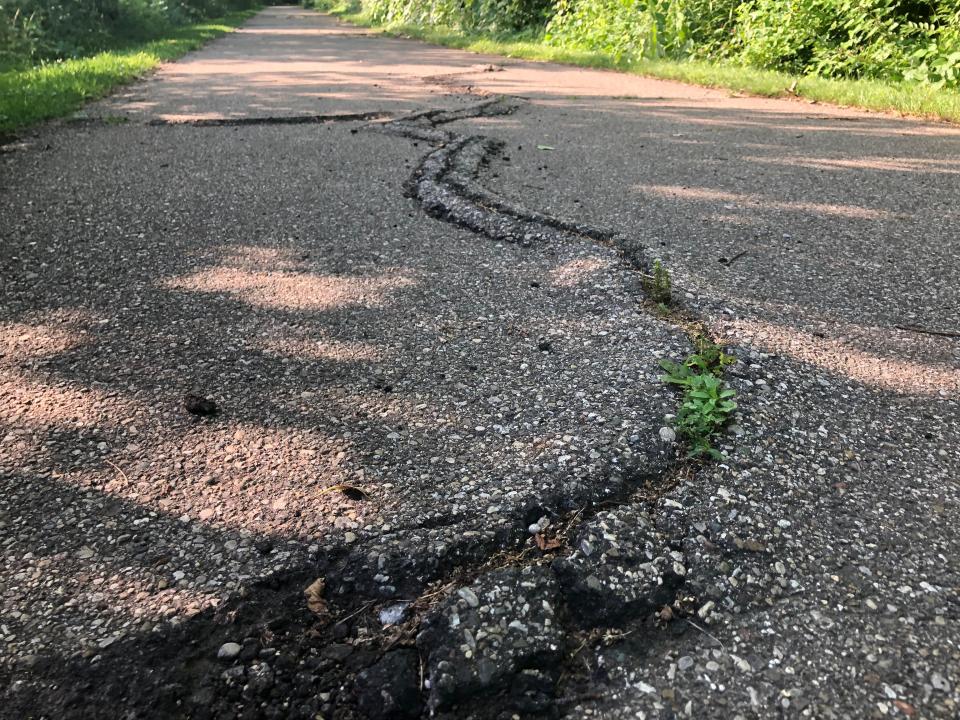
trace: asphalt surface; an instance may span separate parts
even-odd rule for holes
[[[431,712],[450,717],[956,717],[960,700],[958,505],[960,359],[956,199],[960,190],[960,129],[950,126],[790,101],[761,100],[611,73],[478,56],[375,35],[298,8],[271,8],[237,31],[85,111],[84,117],[27,133],[0,155],[0,424],[0,640],[7,717],[413,717]],[[658,379],[658,360],[690,352],[688,334],[645,302],[639,270],[655,256],[672,271],[677,306],[729,343],[740,410],[720,444],[728,460],[690,467],[664,433],[678,400]],[[219,413],[196,418],[182,404],[190,391],[213,398]],[[301,591],[317,576],[325,579],[324,599],[307,608]]]

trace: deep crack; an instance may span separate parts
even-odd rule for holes
[[[504,708],[529,714],[552,712],[579,671],[571,664],[571,645],[592,627],[650,621],[654,609],[674,602],[686,583],[679,538],[673,538],[647,514],[649,500],[636,501],[634,494],[644,486],[668,484],[674,462],[666,461],[639,468],[606,467],[603,483],[564,485],[511,514],[504,525],[476,530],[476,520],[441,519],[368,544],[343,544],[315,565],[288,571],[257,584],[244,596],[169,629],[163,637],[129,638],[104,651],[99,662],[73,661],[66,667],[39,668],[56,680],[64,671],[77,678],[108,679],[97,686],[106,707],[122,699],[155,708],[173,684],[191,707],[202,707],[211,688],[222,681],[215,659],[218,645],[228,639],[246,638],[258,649],[281,644],[309,668],[313,685],[321,678],[325,687],[344,686],[387,683],[386,690],[419,702],[422,690],[429,689],[429,708],[446,711],[472,696],[500,697],[477,717],[495,716]],[[480,168],[500,151],[498,142],[482,135],[463,135],[441,128],[451,122],[514,113],[518,106],[497,98],[456,110],[430,109],[366,127],[433,145],[405,187],[429,214],[494,239],[526,246],[544,242],[596,242],[623,247],[631,245],[612,230],[566,221],[508,202],[475,181]],[[154,121],[150,124],[213,127],[271,124],[285,125],[380,120],[391,116],[378,112],[330,115]],[[449,667],[454,637],[445,630],[454,615],[475,629],[475,662]],[[479,636],[491,623],[511,620],[524,628],[532,623],[543,632],[527,634],[521,645],[485,645]],[[324,577],[333,621],[317,618],[306,611],[302,590],[316,577]],[[431,687],[410,689],[409,656],[397,656],[397,647],[409,647],[421,626],[429,631],[417,642]],[[366,645],[348,653],[353,661],[322,663],[323,654],[338,646],[351,625],[362,627]],[[380,627],[374,610],[401,601],[419,609],[396,629]],[[539,582],[549,589],[551,608],[523,621],[523,594],[537,597]],[[462,530],[445,534],[457,539],[436,553],[428,536],[435,525]],[[162,661],[166,670],[143,683],[133,667]],[[624,546],[602,549],[610,523],[624,534]],[[532,535],[528,528],[543,518],[561,528]],[[628,568],[606,567],[605,557],[629,557]],[[646,250],[636,245],[636,258],[628,258],[635,267],[646,268]],[[502,614],[495,598],[511,604],[516,593],[519,605]],[[130,696],[131,672],[140,686]],[[494,599],[479,606],[478,594]]]
[[[152,126],[224,127],[263,125],[288,125],[321,124],[340,122],[352,122],[380,120],[391,117],[389,113],[377,111],[367,112],[319,114],[308,115],[244,117],[228,118],[203,118],[178,120],[162,118],[151,120],[147,124]]]

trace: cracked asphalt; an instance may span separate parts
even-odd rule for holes
[[[83,117],[27,132],[0,155],[0,648],[3,717],[671,717],[957,717],[960,698],[958,506],[960,360],[956,199],[960,190],[960,128],[793,101],[763,100],[618,74],[481,56],[383,37],[295,7],[266,9],[239,31],[86,109]],[[720,443],[727,460],[691,467],[660,434],[678,400],[659,380],[658,360],[691,352],[688,335],[645,303],[638,268],[656,256],[671,270],[677,304],[728,344],[740,411]],[[182,407],[188,391],[211,396],[220,413],[197,419]],[[325,608],[307,610],[301,591],[316,577],[325,578]]]

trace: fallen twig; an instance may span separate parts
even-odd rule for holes
[[[359,615],[372,607],[377,601],[370,601],[361,607],[361,608],[347,616],[336,621],[335,624],[340,624],[345,622]]]
[[[120,475],[125,482],[129,484],[130,481],[122,469],[110,460],[105,458],[104,457],[104,461],[115,469]]]
[[[729,258],[719,258],[722,265],[728,266],[732,265],[735,261],[748,254],[750,250],[743,250]]]
[[[956,338],[960,338],[960,331],[941,330],[929,329],[914,325],[897,324],[894,328],[906,331],[922,334],[937,336]]]
[[[700,632],[713,640],[718,643],[721,648],[726,652],[726,648],[723,642],[713,635],[692,621],[686,618],[686,622]]]

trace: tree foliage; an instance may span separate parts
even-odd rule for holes
[[[546,42],[562,47],[601,51],[619,59],[657,58],[706,58],[733,61],[760,68],[827,77],[866,78],[913,81],[943,87],[960,87],[960,0],[697,0],[354,0],[375,22],[443,26],[470,32],[516,33],[543,36]]]
[[[43,61],[77,57],[158,37],[174,27],[225,14],[232,10],[248,9],[257,5],[256,0],[0,0],[0,68],[32,64]]]

